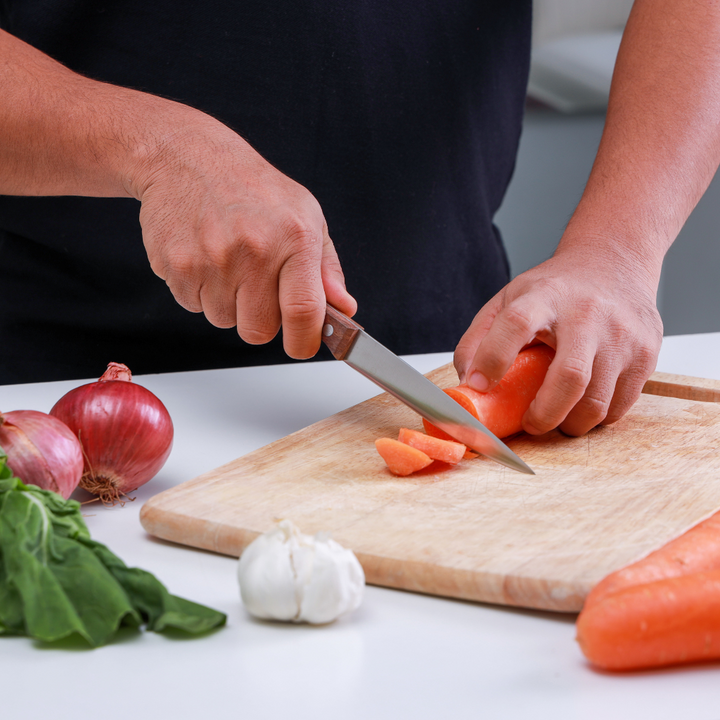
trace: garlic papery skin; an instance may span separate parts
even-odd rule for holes
[[[294,524],[287,520],[281,520],[273,529],[257,538],[244,550],[237,567],[241,598],[248,612],[258,618],[317,624],[326,624],[358,608],[362,601],[365,583],[364,572],[354,553],[327,537],[303,535]]]

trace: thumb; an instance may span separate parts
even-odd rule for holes
[[[499,294],[494,297],[477,313],[468,329],[461,338],[455,350],[453,361],[461,384],[466,382],[466,378],[480,345],[490,329],[501,307],[501,300]]]

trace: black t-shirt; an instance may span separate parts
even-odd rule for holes
[[[522,118],[529,57],[531,0],[369,0],[205,0],[46,0],[41,4],[17,0],[0,0],[0,26],[75,70],[90,77],[175,99],[203,110],[232,127],[276,167],[309,189],[321,203],[351,291],[360,304],[356,320],[396,353],[451,351],[480,307],[508,281],[507,259],[492,221],[512,174]],[[267,346],[247,346],[233,329],[218,329],[177,305],[164,282],[152,273],[142,243],[137,201],[127,199],[0,196],[0,263],[3,271],[0,298],[0,383],[100,376],[109,361],[126,362],[136,374],[286,362],[279,337]]]

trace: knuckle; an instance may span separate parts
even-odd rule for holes
[[[584,395],[575,407],[575,412],[583,417],[585,420],[595,426],[606,418],[610,405],[609,399],[605,399],[588,395]]]
[[[149,261],[150,267],[154,274],[163,280],[167,280],[168,268],[168,263],[162,258],[155,256],[149,256]]]
[[[641,341],[638,343],[637,354],[640,361],[646,363],[654,365],[662,345],[663,337],[663,326],[659,316],[652,318],[650,322],[646,325],[646,331],[643,335]]]
[[[321,303],[319,299],[310,295],[302,296],[296,295],[285,299],[282,305],[282,314],[284,319],[293,325],[293,327],[301,331],[312,327],[318,320]]]
[[[586,388],[590,380],[592,373],[592,367],[590,363],[584,360],[570,357],[565,359],[562,365],[558,370],[558,382],[571,392]]]
[[[273,255],[272,247],[263,234],[257,231],[246,231],[239,234],[236,242],[224,244],[216,249],[216,264],[220,267],[234,270],[243,266],[251,268],[264,267],[271,263]]]
[[[185,309],[192,312],[202,312],[203,309],[198,286],[182,273],[168,272],[165,278],[166,283],[176,301]]]
[[[192,256],[184,254],[178,254],[167,262],[164,269],[166,281],[196,289],[199,284],[195,279],[202,274],[202,272]]]
[[[625,393],[620,398],[614,398],[605,417],[600,421],[604,425],[609,425],[621,419],[635,403],[638,399],[641,393],[642,385],[634,389],[626,389]]]
[[[557,426],[557,423],[549,414],[535,411],[530,416],[528,419],[535,431],[541,434],[551,431]]]
[[[620,349],[630,347],[637,344],[637,335],[626,323],[619,323],[612,330],[612,343],[614,347]]]
[[[653,308],[653,315],[649,322],[649,327],[653,343],[658,351],[662,343],[664,331],[664,325],[661,317],[656,308]]]
[[[323,240],[322,228],[309,221],[297,213],[290,213],[279,222],[279,233],[282,238],[293,254],[306,252],[311,250],[319,252],[322,248]]]
[[[235,326],[236,322],[234,299],[229,298],[227,294],[217,282],[206,282],[200,289],[199,296],[206,319],[213,325],[220,328],[227,328]]]
[[[304,227],[294,227],[291,231],[287,232],[286,237],[289,248],[289,254],[294,255],[303,255],[309,253],[315,254],[320,258],[322,247],[322,238],[310,228]]]
[[[612,310],[605,299],[594,295],[590,296],[585,295],[578,298],[574,301],[576,311],[581,316],[589,318],[593,318],[606,317],[612,314]]]
[[[637,374],[648,375],[654,369],[657,359],[659,348],[646,345],[642,345],[635,349],[634,364]]]
[[[526,278],[530,284],[531,292],[538,297],[546,297],[555,300],[562,298],[567,292],[567,285],[561,278],[545,275],[539,275],[531,270],[520,275],[517,279]]]
[[[533,321],[533,315],[529,308],[514,303],[507,306],[503,312],[504,319],[513,332],[519,332],[524,335],[530,334],[534,330]]]

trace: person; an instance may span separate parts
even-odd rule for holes
[[[587,186],[552,258],[512,280],[493,219],[511,175],[520,131],[529,56],[531,7],[529,0],[450,3],[428,0],[409,9],[404,3],[285,2],[202,5],[48,1],[41,18],[28,4],[7,0],[1,9],[0,220],[4,274],[2,382],[94,375],[88,364],[132,358],[137,373],[282,361],[279,343],[289,358],[311,358],[318,352],[326,302],[357,318],[375,337],[398,353],[454,350],[460,379],[481,390],[494,387],[523,346],[538,339],[556,348],[556,357],[523,425],[536,434],[556,427],[574,436],[621,417],[635,401],[656,362],[663,332],[655,301],[663,257],[718,166],[717,106],[720,10],[708,0],[635,0],[619,54],[603,137]],[[167,284],[153,282],[149,268]]]

